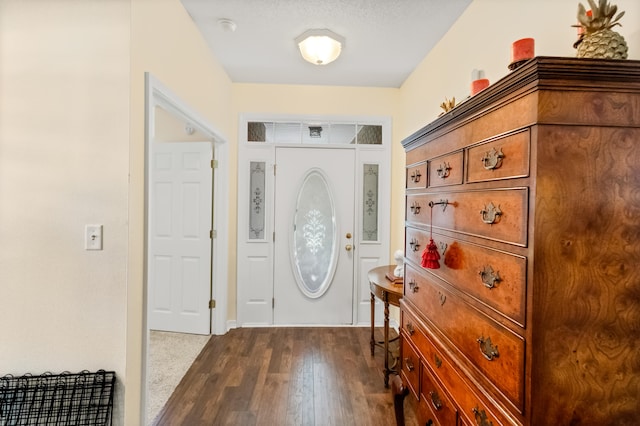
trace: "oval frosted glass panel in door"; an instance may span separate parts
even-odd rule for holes
[[[290,247],[294,274],[298,286],[303,293],[309,297],[316,298],[325,293],[331,284],[335,270],[337,259],[337,248],[336,235],[337,231],[334,201],[327,180],[321,171],[317,169],[311,169],[306,175],[300,188],[295,206],[292,243]]]

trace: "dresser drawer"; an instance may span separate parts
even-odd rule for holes
[[[427,162],[411,166],[406,168],[406,188],[410,189],[417,188],[426,188],[428,183],[427,166]]]
[[[463,152],[459,151],[448,155],[433,159],[429,161],[429,174],[428,187],[435,187],[461,184],[463,180]]]
[[[477,182],[510,178],[525,177],[529,175],[529,159],[530,131],[528,130],[513,134],[472,147],[467,150],[467,182]]]
[[[402,316],[409,321],[415,321],[416,330],[413,336],[417,336],[422,345],[418,349],[422,356],[423,364],[423,374],[430,373],[432,378],[437,377],[437,384],[441,384],[449,392],[448,396],[456,403],[459,409],[458,416],[462,424],[466,420],[471,425],[481,425],[480,421],[475,424],[475,414],[474,410],[478,410],[478,419],[482,418],[482,411],[486,416],[486,425],[493,424],[493,426],[519,424],[518,422],[504,416],[482,396],[483,392],[470,383],[468,379],[452,359],[441,350],[440,346],[436,345],[430,334],[423,331],[423,324],[415,319],[415,315],[401,299]]]
[[[426,224],[429,220],[430,208],[428,204],[430,198],[425,195],[408,195],[406,198],[405,220],[408,222],[412,222],[418,224]]]
[[[461,233],[509,243],[521,246],[527,245],[528,191],[527,187],[507,190],[500,189],[462,192],[449,192],[414,195],[408,195],[406,201],[407,215],[407,221],[423,225],[429,225],[431,215],[429,204],[434,202],[432,215],[433,227],[450,230]]]
[[[410,344],[408,339],[401,339],[402,341],[401,365],[402,365],[401,369],[404,380],[408,384],[411,391],[416,398],[419,399],[419,383],[420,363],[420,359],[418,354],[414,347]]]
[[[455,345],[462,354],[498,389],[508,398],[515,407],[522,411],[524,404],[525,362],[524,339],[478,311],[448,291],[434,283],[425,275],[416,273],[410,267],[406,268],[404,298],[414,304],[445,337]]]
[[[421,372],[420,385],[420,400],[419,404],[422,410],[427,416],[426,422],[432,419],[436,424],[441,426],[456,425],[458,416],[457,410],[446,393],[437,382],[423,361],[420,361],[423,363]]]
[[[525,257],[515,255],[433,233],[433,238],[440,255],[440,268],[428,270],[433,274],[464,292],[473,296],[524,328],[525,316],[526,276],[527,261]],[[429,240],[429,232],[407,226],[405,254],[407,258],[420,266],[422,253]]]

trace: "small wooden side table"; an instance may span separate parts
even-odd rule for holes
[[[386,274],[392,276],[396,265],[389,265],[374,268],[368,272],[368,279],[370,284],[371,300],[371,338],[370,342],[371,348],[371,355],[374,356],[374,348],[376,343],[374,337],[375,307],[375,296],[384,302],[384,349],[385,353],[384,362],[384,379],[385,387],[389,387],[389,374],[394,371],[389,369],[389,305],[399,306],[399,301],[403,294],[403,287],[402,283],[395,283],[386,278]]]

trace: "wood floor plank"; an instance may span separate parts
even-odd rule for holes
[[[370,329],[357,327],[311,328],[257,328],[235,329],[222,336],[213,336],[206,345],[157,417],[155,425],[240,425],[244,426],[261,425],[327,426],[336,425],[390,426],[395,424],[392,394],[384,387],[383,368],[383,348],[376,348],[375,356],[370,356]],[[416,405],[407,397],[406,426],[413,426],[417,424],[413,411]],[[382,336],[381,330],[376,330],[376,335]]]

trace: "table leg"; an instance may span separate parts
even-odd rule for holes
[[[385,353],[384,374],[385,375],[384,382],[386,388],[390,387],[389,386],[389,372],[390,374],[389,365],[388,355],[389,349],[389,307],[388,296],[385,292],[384,303],[384,349]]]
[[[375,312],[375,297],[374,293],[371,293],[371,298],[370,302],[371,308],[371,338],[370,340],[371,354],[373,357],[374,353],[375,342],[374,335]]]

